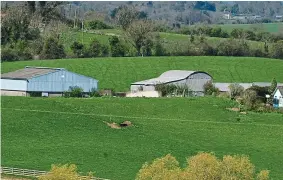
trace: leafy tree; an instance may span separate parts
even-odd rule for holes
[[[231,9],[231,13],[234,14],[238,14],[239,12],[239,5],[238,4],[234,4]]]
[[[257,104],[257,92],[253,90],[249,89],[248,89],[244,91],[243,95],[243,99],[245,106],[246,104],[247,109],[249,109],[250,110],[255,108]]]
[[[275,78],[273,78],[271,84],[271,85],[268,89],[269,94],[272,94],[275,90],[277,87],[277,82]]]
[[[207,81],[209,82],[205,83],[203,89],[204,87],[204,94],[207,95],[214,95],[212,94],[216,95],[219,94],[219,89],[214,86],[212,82],[213,81]]]
[[[125,30],[131,25],[133,21],[137,20],[139,14],[137,10],[132,6],[122,6],[118,11],[115,17],[116,17],[117,24],[121,26],[123,30]]]
[[[279,41],[281,42],[275,43],[273,44],[272,47],[270,54],[271,54],[271,57],[276,58],[283,59],[283,41]]]
[[[236,83],[232,84],[230,84],[229,87],[230,93],[230,97],[231,99],[235,99],[237,96],[241,96],[244,91],[244,88],[240,85]]]
[[[96,20],[88,22],[88,27],[91,29],[112,29],[112,27],[99,20]]]
[[[30,16],[26,8],[16,9],[18,8],[11,8],[7,13],[7,15],[3,18],[1,26],[1,32],[2,30],[1,37],[1,41],[2,45],[4,45],[8,43],[15,43],[20,40],[24,40],[25,41],[29,40],[33,40],[35,36],[39,37],[39,33],[34,33],[31,29],[29,28],[30,20]]]
[[[121,57],[125,56],[125,47],[122,43],[117,36],[113,36],[109,38],[110,50],[112,56],[115,57]]]
[[[212,11],[216,11],[216,8],[214,3],[201,1],[197,1],[194,6],[195,9],[204,10]]]
[[[187,159],[187,165],[184,169],[180,168],[179,163],[173,156],[169,154],[162,158],[158,158],[151,163],[145,163],[139,171],[136,177],[136,180],[146,180],[150,179],[161,180],[165,179],[166,180],[174,179],[183,180],[194,180],[198,179],[207,180],[225,179],[242,180],[250,180],[254,179],[261,180],[269,180],[269,170],[263,170],[256,174],[255,171],[255,167],[250,161],[248,157],[243,155],[225,155],[222,159],[218,159],[214,154],[210,153],[199,153],[198,154]]]
[[[76,165],[72,164],[69,165],[67,164],[63,165],[52,165],[51,170],[45,175],[40,176],[38,179],[41,180],[80,180],[81,178],[77,172],[77,168]],[[89,174],[86,179],[87,180],[91,180],[92,174],[93,173],[89,173]]]
[[[43,57],[49,59],[55,59],[64,58],[66,55],[64,51],[64,46],[61,44],[60,44],[58,40],[53,38],[54,37],[49,37],[51,38],[47,38],[44,43],[42,54]]]
[[[84,57],[85,55],[85,51],[86,51],[84,46],[85,45],[76,41],[71,45],[71,49],[76,56],[79,57]]]
[[[154,46],[155,51],[154,55],[157,56],[162,56],[166,54],[166,51],[161,42],[160,36],[159,34],[155,37],[155,41]]]
[[[153,26],[151,22],[146,20],[140,20],[132,22],[126,30],[125,32],[128,39],[132,46],[137,50],[139,56],[140,54],[141,56],[141,48],[147,46],[149,38],[150,39],[152,39],[152,36]]]
[[[245,56],[249,55],[249,49],[250,49],[248,45],[245,41],[232,39],[228,39],[221,41],[217,47],[218,47],[218,52],[217,54],[221,56]]]
[[[94,39],[90,44],[88,52],[90,57],[96,57],[101,56],[102,50],[102,44],[96,39]]]
[[[137,175],[136,180],[147,180],[152,179],[161,180],[178,179],[180,178],[181,168],[179,167],[179,163],[176,159],[176,158],[169,154],[164,157],[155,159],[151,164],[147,163],[144,164]]]

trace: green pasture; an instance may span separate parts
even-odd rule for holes
[[[81,172],[95,171],[96,176],[118,180],[132,180],[144,162],[152,160],[170,153],[185,167],[186,157],[193,155],[200,151],[213,152],[219,157],[228,154],[246,154],[256,166],[256,170],[267,169],[271,171],[271,177],[275,180],[283,179],[282,169],[283,149],[283,115],[274,113],[261,114],[251,113],[245,115],[226,110],[227,107],[234,107],[234,102],[227,99],[209,97],[197,98],[105,98],[83,99],[44,98],[14,97],[2,97],[1,115],[2,155],[1,162],[3,166],[45,170],[49,170],[51,164],[66,163],[75,163]],[[119,123],[126,120],[131,121],[134,126],[121,129],[111,129],[104,122],[115,122]]]
[[[2,73],[8,72],[23,68],[27,66],[60,67],[78,73],[98,79],[100,89],[107,88],[112,88],[117,91],[128,91],[131,83],[156,77],[168,70],[199,70],[208,72],[213,78],[215,82],[269,82],[275,77],[279,83],[283,81],[282,64],[282,60],[264,58],[248,57],[232,57],[210,56],[199,56],[175,57],[137,57],[115,58],[96,58],[74,59],[48,60],[21,61],[15,62],[3,62],[1,67]]]

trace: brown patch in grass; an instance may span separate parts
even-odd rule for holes
[[[125,121],[119,124],[118,124],[114,122],[110,123],[104,121],[102,121],[108,125],[106,126],[108,126],[113,129],[121,129],[123,127],[127,127],[132,126],[132,123],[129,121]]]
[[[228,110],[238,112],[240,111],[240,109],[235,107],[233,108],[225,108]]]

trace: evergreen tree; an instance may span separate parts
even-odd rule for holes
[[[271,83],[271,86],[269,88],[269,93],[272,94],[275,90],[277,87],[277,82],[275,78],[274,77]]]

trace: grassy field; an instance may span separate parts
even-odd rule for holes
[[[253,30],[255,28],[263,31],[268,32],[274,33],[281,32],[283,31],[283,24],[282,22],[280,23],[272,23],[254,24],[231,24],[217,25],[226,30],[229,32],[230,32],[235,28],[239,28],[247,30]]]
[[[87,32],[69,31],[65,33],[63,33],[61,37],[61,41],[64,45],[66,51],[69,55],[71,53],[71,49],[70,47],[74,41],[78,41],[79,42],[87,45],[89,44],[95,39],[99,40],[100,42],[104,44],[109,45],[109,41],[108,43],[109,38],[113,35],[117,35],[119,36],[123,35],[122,31],[117,29],[107,29],[105,30],[96,30],[95,32],[97,33],[92,32],[93,33]],[[190,43],[189,40],[189,35],[170,33],[166,33],[160,32],[160,36],[163,42],[165,48],[167,52],[170,52],[176,48],[180,51],[186,52]],[[264,45],[264,43],[263,42],[253,41],[247,41],[251,48],[252,49],[260,48],[262,49]],[[219,41],[224,40],[226,38],[206,37],[208,43],[213,46],[216,46]],[[196,35],[195,39],[197,42],[198,38]],[[128,44],[129,48],[134,48]],[[99,32],[104,34],[95,34],[98,33]]]
[[[125,91],[129,90],[130,84],[138,81],[156,77],[168,70],[200,70],[205,71],[212,75],[215,82],[270,82],[274,76],[279,82],[283,82],[282,65],[282,60],[249,57],[212,57],[208,56],[204,57],[200,56],[196,57],[188,56],[190,57],[145,57],[123,58],[100,58],[78,59],[50,60],[25,61],[13,62],[4,62],[1,67],[2,73],[13,71],[28,66],[60,67],[88,76],[93,77],[99,80],[99,88],[113,88],[117,91]]]
[[[186,157],[193,155],[200,151],[215,152],[218,157],[228,154],[244,154],[249,155],[252,162],[256,165],[257,169],[270,169],[273,180],[283,179],[282,169],[283,149],[283,115],[274,113],[264,114],[249,113],[245,116],[225,109],[229,107],[234,107],[233,101],[225,99],[208,97],[200,98],[167,98],[152,99],[142,98],[138,99],[126,98],[65,99],[60,98],[2,97],[2,153],[1,164],[7,166],[35,169],[48,170],[53,163],[76,163],[81,172],[96,171],[96,176],[118,180],[132,180],[144,162],[153,160],[153,159],[170,153],[177,158],[181,165],[185,165]],[[135,126],[120,130],[108,128],[103,121],[120,123],[125,120],[131,121]]]

